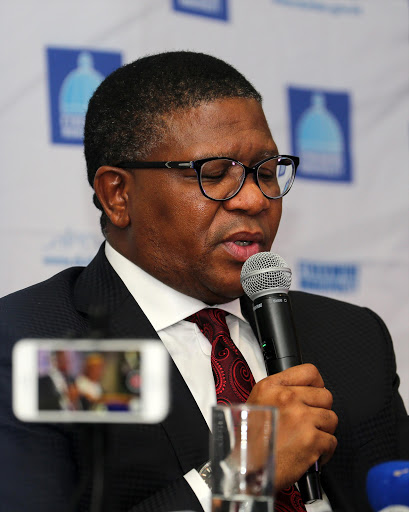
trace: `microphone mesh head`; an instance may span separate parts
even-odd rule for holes
[[[291,284],[291,271],[284,259],[279,255],[268,252],[262,252],[254,255],[247,259],[242,268],[241,273],[241,283],[245,293],[253,300],[259,296],[263,295],[272,291],[288,292]]]

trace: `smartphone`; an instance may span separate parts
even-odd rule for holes
[[[169,354],[160,341],[153,340],[91,339],[22,339],[15,344],[12,355],[12,401],[14,414],[19,420],[32,422],[141,423],[157,423],[165,418],[169,410]]]

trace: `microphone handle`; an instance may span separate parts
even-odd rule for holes
[[[262,350],[268,376],[289,368],[303,363],[298,341],[296,335],[293,319],[290,300],[288,294],[279,292],[262,296],[254,300],[253,310],[255,315],[259,341]],[[306,505],[322,498],[319,471],[319,465],[317,460],[298,481],[301,497]]]

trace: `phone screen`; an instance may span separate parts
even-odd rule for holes
[[[17,343],[13,352],[13,409],[18,418],[30,421],[58,421],[153,422],[159,421],[164,418],[168,410],[169,385],[168,380],[168,355],[162,344],[153,340],[22,340]]]

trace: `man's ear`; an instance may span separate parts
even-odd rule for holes
[[[106,214],[109,218],[112,224],[119,228],[126,228],[130,222],[130,218],[128,212],[128,192],[130,184],[130,173],[122,169],[109,166],[101,166],[96,173],[94,181],[94,190]]]

